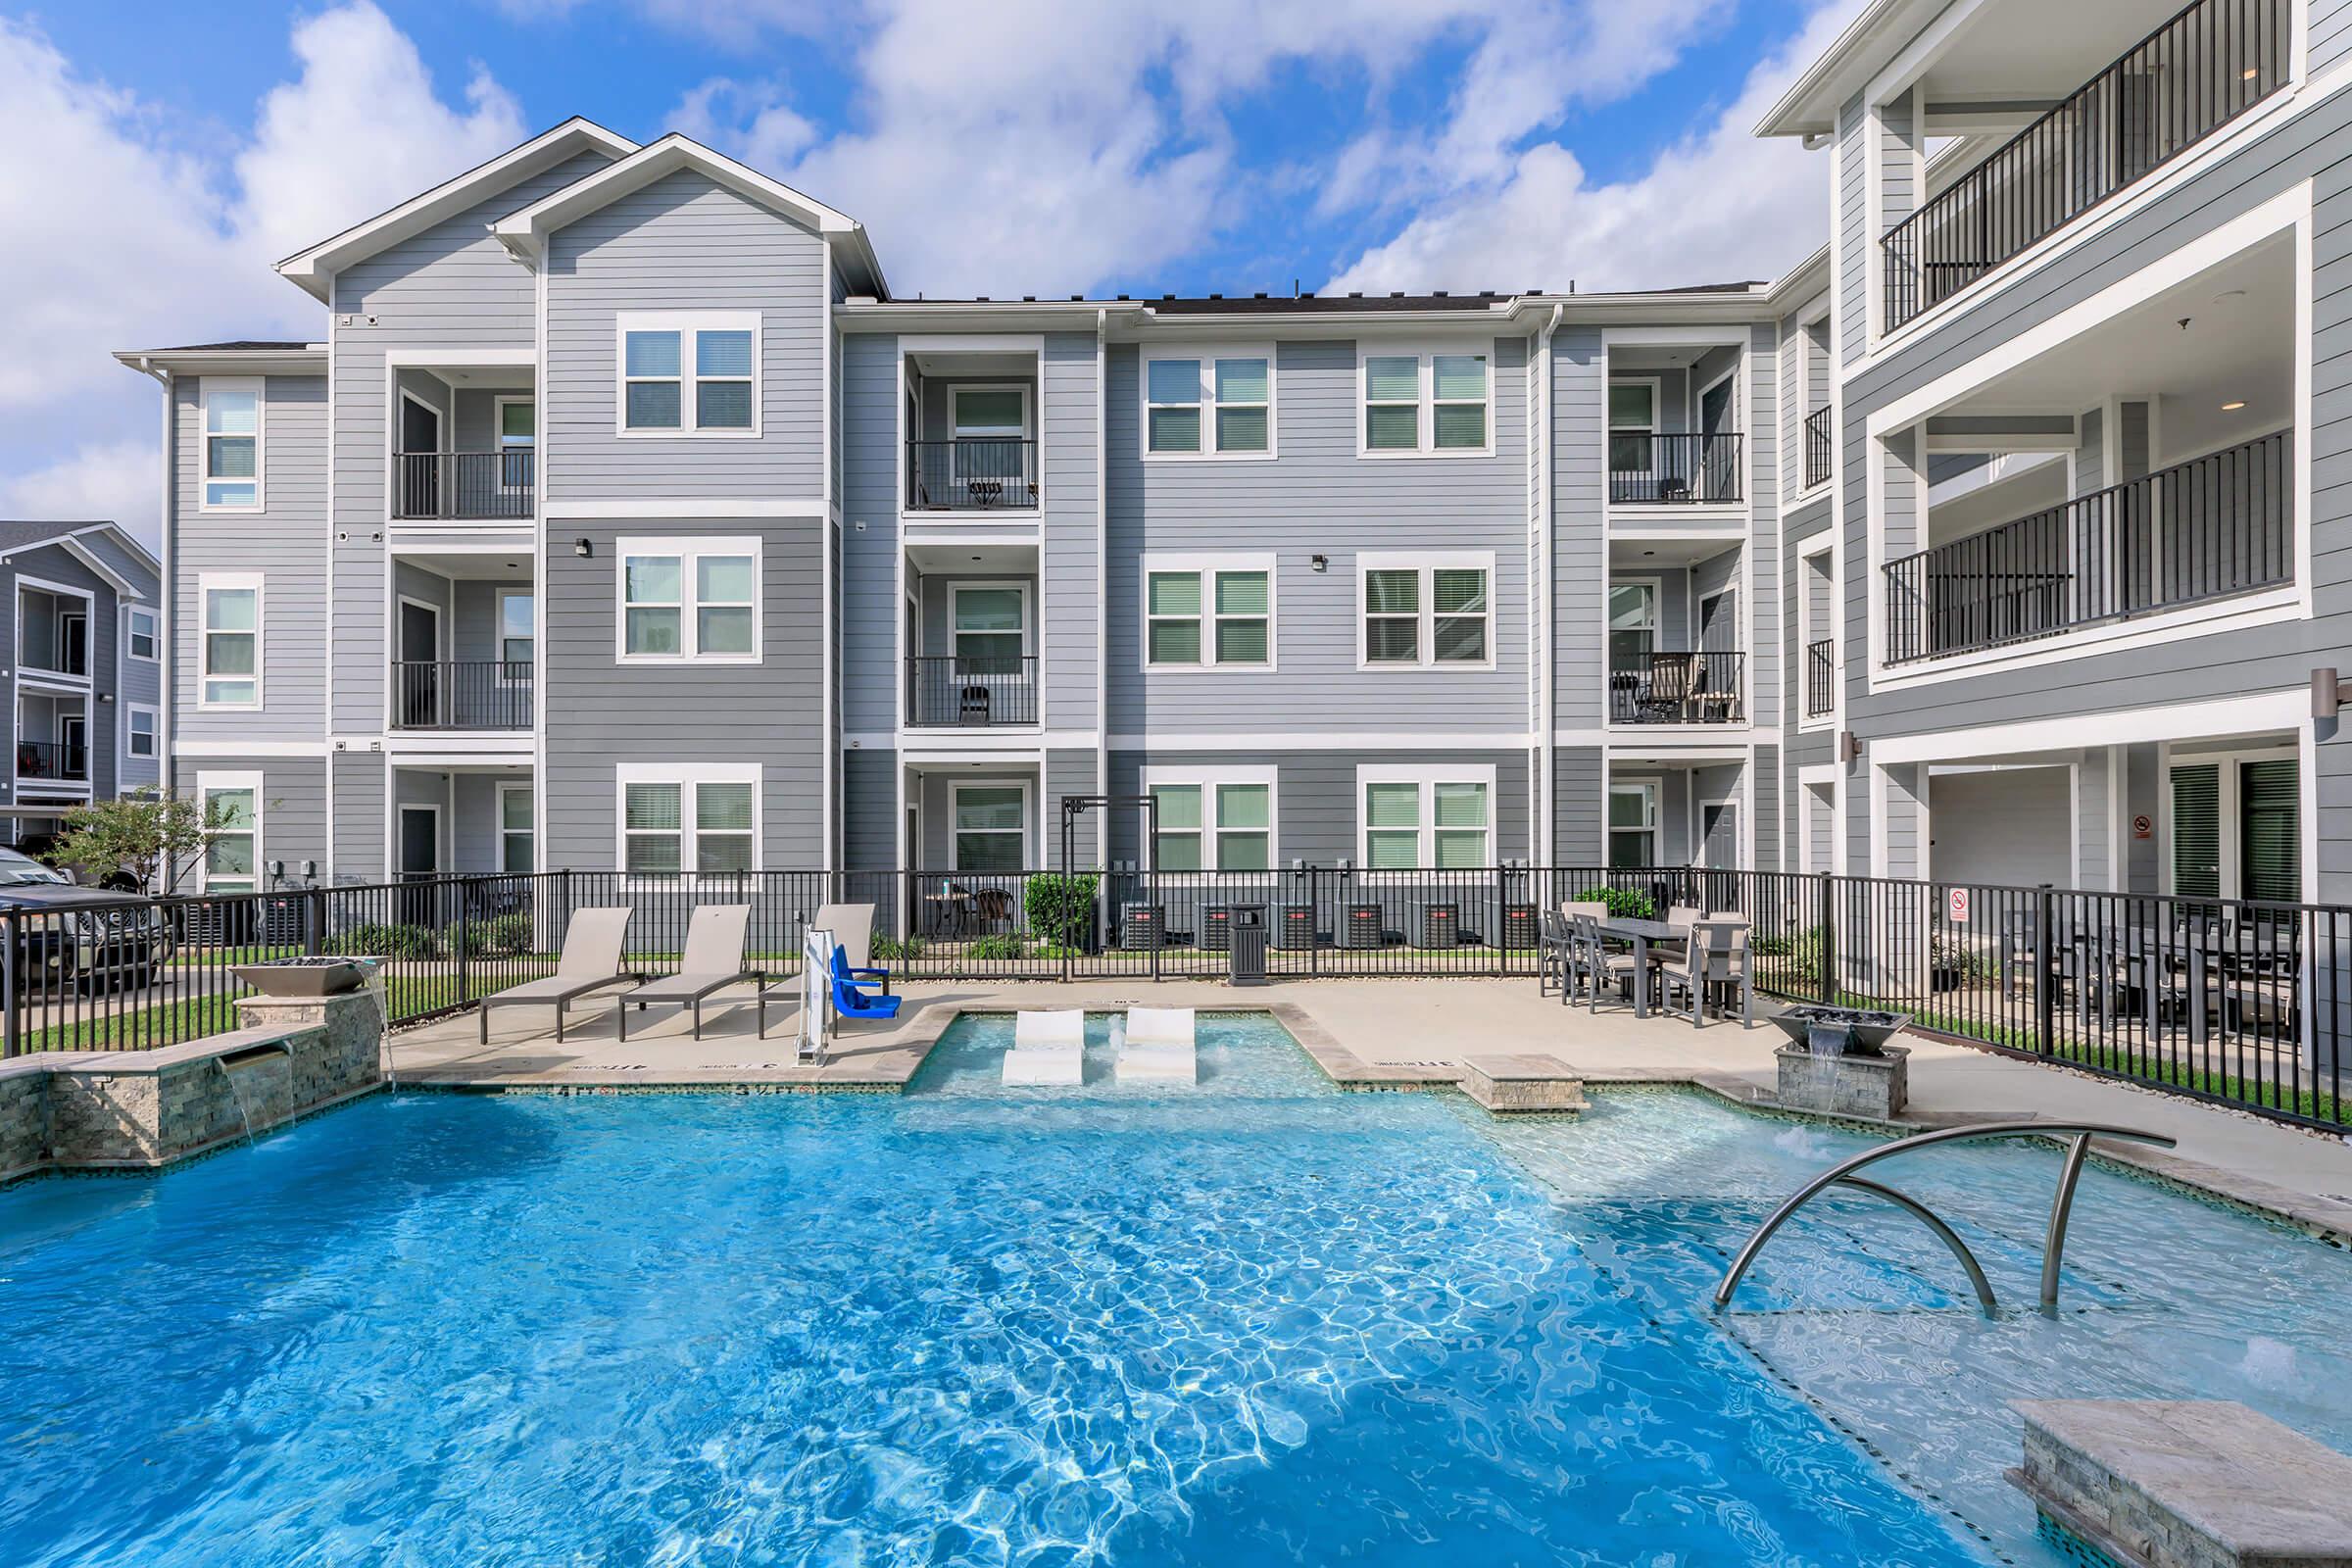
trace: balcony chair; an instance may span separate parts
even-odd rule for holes
[[[1682,722],[1688,719],[1695,673],[1695,656],[1677,654],[1652,655],[1648,679],[1641,701],[1641,711],[1645,720],[1655,722]]]
[[[960,688],[958,696],[957,723],[987,726],[991,721],[992,698],[990,690],[986,685],[972,684]]]
[[[694,1040],[700,1041],[705,1001],[716,992],[740,982],[760,983],[765,975],[745,962],[744,951],[752,909],[748,905],[699,906],[692,911],[678,973],[650,981],[621,996],[618,1013],[618,1037],[626,1041],[628,1008],[632,1002],[640,1011],[650,1004],[678,1005],[692,1010]]]

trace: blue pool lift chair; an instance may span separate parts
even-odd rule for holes
[[[875,968],[854,968],[850,966],[845,949],[836,945],[832,959],[832,982],[834,1005],[838,1014],[844,1018],[892,1019],[898,1015],[903,999],[885,994],[876,995],[860,990],[860,985],[884,977],[885,971]]]

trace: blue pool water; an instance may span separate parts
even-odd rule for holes
[[[958,1022],[906,1099],[379,1097],[160,1178],[42,1180],[0,1194],[0,1561],[11,1565],[1199,1563],[2041,1563],[2029,1518],[1982,1481],[2014,1458],[2015,1436],[1978,1366],[2025,1357],[2036,1380],[2097,1377],[2103,1343],[2167,1356],[2154,1381],[2234,1376],[2272,1409],[2345,1383],[2322,1325],[2346,1281],[2341,1256],[2254,1222],[2096,1173],[2086,1183],[2067,1319],[1971,1326],[1930,1255],[1892,1225],[1843,1209],[1797,1228],[1728,1327],[1702,1310],[1724,1251],[1781,1192],[1862,1142],[1798,1133],[1681,1095],[1607,1096],[1583,1123],[1489,1124],[1450,1096],[1340,1096],[1269,1019],[1205,1017],[1199,1089],[1122,1090],[1098,1059],[1085,1090],[1002,1090],[995,1078],[1008,1024]],[[2189,1234],[2237,1261],[2221,1312],[2268,1300],[2272,1350],[2251,1350],[2244,1324],[2184,1360],[2141,1250]],[[2013,1236],[2035,1226],[2013,1210],[2055,1160],[1952,1162],[1943,1200]],[[2031,1253],[1992,1244],[1986,1261],[2013,1296],[2031,1292]],[[2278,1411],[2341,1443],[2339,1410]],[[1942,1391],[1930,1418],[1900,1412],[1919,1387]]]

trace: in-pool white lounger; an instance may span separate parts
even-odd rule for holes
[[[1195,1008],[1130,1008],[1126,1015],[1123,1041],[1115,1063],[1120,1082],[1198,1082],[1198,1071],[1195,1039]]]
[[[1078,1009],[1027,1010],[1017,1013],[1015,1043],[1004,1057],[1003,1082],[1008,1086],[1078,1085],[1084,1081],[1084,1012]]]

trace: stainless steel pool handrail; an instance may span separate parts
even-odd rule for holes
[[[2170,1136],[2110,1124],[2011,1119],[1938,1130],[1912,1136],[1858,1154],[1820,1174],[1781,1204],[1742,1245],[1712,1297],[1716,1308],[1726,1307],[1760,1250],[1785,1222],[1815,1196],[1838,1185],[1886,1199],[1921,1220],[1943,1241],[1967,1272],[1981,1307],[1988,1317],[1996,1307],[1994,1295],[1980,1264],[1955,1230],[1915,1199],[1883,1184],[1854,1176],[1853,1172],[1876,1161],[1936,1144],[2003,1138],[2071,1138],[2046,1226],[2039,1302],[2045,1311],[2056,1309],[2060,1268],[2075,1193],[2092,1137],[2111,1137],[2171,1149],[2178,1142]]]

